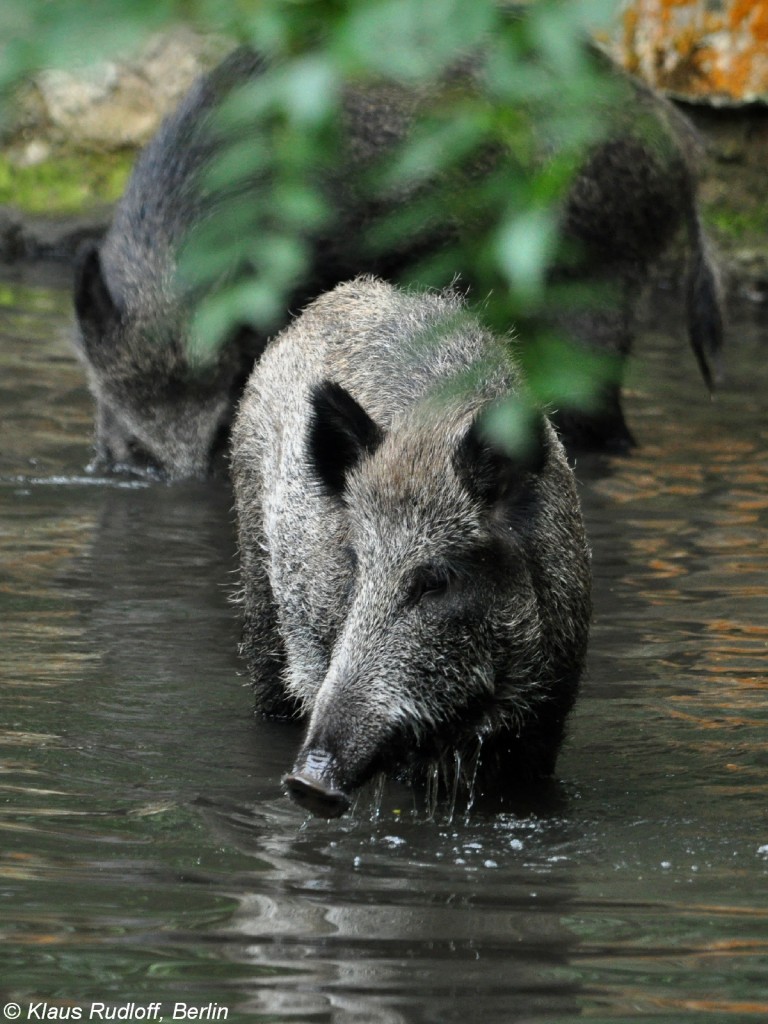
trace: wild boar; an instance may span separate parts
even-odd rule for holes
[[[285,786],[297,801],[319,815],[336,816],[348,809],[351,792],[379,771],[416,781],[427,765],[453,752],[468,754],[483,737],[482,785],[522,786],[552,773],[585,658],[590,615],[590,560],[573,476],[551,423],[536,412],[527,446],[515,451],[488,429],[487,414],[520,392],[521,384],[508,342],[487,332],[455,293],[411,293],[372,278],[360,278],[319,297],[270,345],[249,379],[233,428],[232,467],[238,524],[243,642],[259,713],[302,716],[307,720],[306,738]]]
[[[190,344],[190,321],[200,295],[180,286],[177,274],[180,251],[191,229],[215,214],[220,199],[207,188],[204,173],[225,144],[215,117],[222,101],[240,84],[261,73],[262,61],[248,50],[240,49],[197,83],[139,156],[103,243],[86,245],[76,260],[74,294],[77,325],[76,347],[85,365],[89,384],[96,403],[96,431],[94,468],[123,470],[171,478],[206,476],[227,448],[233,407],[265,341],[245,325],[233,331],[230,338],[211,359],[197,359]]]
[[[266,345],[266,337],[249,325],[238,325],[214,357],[201,365],[190,349],[190,317],[202,294],[181,286],[177,273],[178,254],[190,232],[218,215],[225,197],[210,190],[204,173],[227,148],[228,139],[215,118],[221,103],[235,88],[263,76],[266,62],[247,49],[239,49],[200,81],[164,125],[139,159],[104,243],[83,252],[76,271],[75,294],[79,344],[96,404],[96,466],[148,472],[172,478],[208,473],[226,442],[233,409],[249,370]],[[690,258],[688,313],[690,337],[706,378],[721,346],[722,326],[717,277],[698,215],[694,134],[680,114],[649,90],[620,75],[606,75],[606,95],[593,98],[606,108],[605,129],[576,173],[561,205],[560,227],[568,252],[552,274],[580,284],[575,305],[556,309],[556,325],[588,349],[612,353],[619,367],[614,378],[601,385],[593,409],[562,408],[557,424],[572,447],[624,449],[634,443],[621,409],[621,364],[631,347],[638,296],[651,270],[681,228],[686,228]],[[392,81],[349,85],[344,92],[340,112],[338,159],[312,182],[328,204],[329,217],[322,227],[300,229],[309,253],[307,268],[289,286],[283,320],[317,294],[361,273],[399,279],[413,278],[419,261],[482,229],[473,206],[459,202],[467,187],[518,158],[499,146],[468,158],[468,163],[449,175],[401,185],[393,192],[374,187],[367,172],[408,138],[418,118],[446,88],[451,94],[482,88],[482,55],[476,55],[436,83],[416,89]],[[392,210],[438,195],[442,198],[406,238],[373,246],[369,240]],[[504,283],[476,277],[472,259],[459,250],[446,263],[444,286],[458,275],[464,287],[481,297]],[[257,174],[238,190],[238,200],[268,207],[271,194]],[[253,136],[253,147],[269,147],[271,139]],[[615,89],[625,97],[616,114]],[[229,275],[245,269],[232,265]]]
[[[558,328],[590,353],[604,353],[614,358],[617,370],[611,379],[601,382],[591,409],[563,408],[553,417],[569,449],[625,451],[636,444],[624,417],[621,395],[625,361],[633,347],[640,304],[646,284],[680,233],[686,245],[685,304],[688,338],[707,387],[711,390],[720,376],[724,326],[723,302],[719,270],[701,221],[698,199],[698,181],[704,146],[692,125],[672,104],[649,88],[605,63],[608,104],[604,128],[571,181],[562,204],[560,223],[562,236],[571,250],[571,258],[557,262],[551,271],[555,281],[575,283],[575,304],[556,307],[553,318]]]

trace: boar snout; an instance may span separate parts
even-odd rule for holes
[[[337,770],[333,757],[327,751],[311,749],[301,753],[291,773],[284,777],[283,782],[288,793],[295,802],[318,817],[333,818],[339,817],[349,809],[350,798],[337,782]]]

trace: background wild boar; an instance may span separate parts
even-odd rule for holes
[[[235,328],[229,341],[201,365],[190,350],[190,317],[202,293],[182,286],[177,275],[178,254],[189,233],[219,216],[225,196],[211,191],[203,173],[227,147],[214,113],[233,88],[261,77],[266,65],[255,54],[241,48],[197,84],[140,157],[104,243],[83,252],[76,271],[75,296],[80,348],[97,405],[96,465],[153,472],[172,477],[207,474],[226,441],[232,411],[248,371],[264,347],[265,337],[246,325]],[[556,311],[556,325],[590,348],[623,358],[630,349],[638,294],[650,270],[682,225],[686,227],[691,255],[688,315],[691,339],[705,373],[719,347],[722,329],[715,275],[697,214],[693,132],[678,113],[648,90],[614,74],[624,99],[618,106],[609,94],[594,101],[605,106],[605,131],[574,178],[561,207],[561,226],[567,252],[553,273],[593,290],[589,302],[581,289],[574,306]],[[483,175],[504,172],[507,158],[502,147],[486,148],[449,173],[418,184],[404,182],[393,192],[374,187],[366,172],[408,137],[416,120],[444,90],[443,118],[463,91],[474,91],[482,77],[479,60],[451,70],[440,83],[417,89],[390,82],[349,86],[342,96],[337,158],[333,166],[317,170],[315,183],[330,212],[325,224],[297,229],[309,246],[308,266],[288,286],[283,318],[317,294],[362,272],[408,280],[419,260],[467,237],[490,232],[486,247],[492,249],[494,224],[462,200]],[[561,411],[559,425],[567,442],[583,447],[623,448],[633,443],[620,406],[620,371],[604,388],[594,409]],[[450,254],[440,284],[446,286],[456,277],[478,297],[506,294],[502,277],[478,276],[471,248]],[[428,200],[424,219],[403,238],[371,246],[371,233],[391,212]],[[235,194],[269,213],[271,198],[257,173],[238,184]],[[269,148],[272,139],[253,135],[254,150]],[[232,265],[229,277],[249,268]]]
[[[308,721],[305,740],[287,784],[294,798],[317,813],[333,817],[347,809],[350,792],[379,771],[416,779],[426,764],[453,751],[469,755],[483,737],[484,784],[506,786],[551,774],[584,661],[590,614],[590,566],[574,479],[552,425],[537,413],[531,445],[521,454],[509,452],[488,434],[482,414],[520,388],[508,344],[485,331],[453,294],[411,294],[367,277],[340,286],[316,300],[267,350],[250,378],[234,425],[232,461],[239,534],[244,635],[242,649],[249,666],[259,712],[303,715]]]
[[[681,231],[688,249],[685,301],[688,336],[706,385],[711,389],[718,378],[724,328],[719,272],[699,216],[697,179],[703,155],[702,142],[691,124],[674,106],[647,87],[614,69],[612,74],[617,96],[623,100],[619,111],[608,109],[604,134],[590,150],[566,192],[561,215],[561,229],[566,245],[571,245],[571,257],[556,264],[552,275],[557,281],[576,283],[575,304],[556,307],[553,318],[560,330],[592,352],[603,352],[618,358],[616,375],[602,384],[596,403],[590,411],[562,408],[553,417],[569,448],[625,450],[635,443],[624,417],[620,396],[624,363],[632,348],[640,302],[651,273]]]
[[[189,332],[196,296],[180,288],[177,273],[178,255],[190,229],[216,212],[216,205],[201,175],[224,144],[215,126],[215,111],[234,86],[259,73],[262,64],[254,54],[240,49],[196,84],[139,157],[102,245],[87,245],[78,256],[75,272],[74,297],[78,328],[76,341],[96,404],[96,447],[94,467],[178,477],[206,475],[227,444],[233,407],[262,344],[250,330],[237,331],[212,359],[197,362],[191,351]]]

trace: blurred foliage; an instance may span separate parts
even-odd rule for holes
[[[175,20],[184,19],[200,29],[226,33],[268,57],[269,69],[227,104],[222,116],[233,143],[213,170],[208,184],[233,196],[193,239],[181,270],[186,281],[207,291],[196,320],[196,343],[209,351],[225,337],[233,322],[246,320],[267,331],[282,320],[290,292],[311,265],[311,236],[329,222],[331,210],[319,182],[336,155],[344,89],[382,80],[428,98],[408,139],[368,178],[368,185],[384,197],[403,197],[365,242],[372,250],[424,234],[425,227],[450,221],[462,226],[454,245],[434,249],[404,271],[404,280],[422,285],[447,284],[461,271],[491,326],[523,336],[527,378],[532,400],[588,406],[596,379],[613,369],[586,364],[582,348],[576,352],[541,324],[560,299],[547,274],[559,252],[558,205],[587,146],[599,135],[612,101],[604,70],[583,42],[613,15],[617,0],[535,0],[522,4],[472,0],[128,0],[118,5],[80,0],[4,0],[0,20],[5,47],[0,64],[0,89],[37,66],[100,58]],[[454,93],[438,86],[449,68],[471,57],[479,87]],[[262,185],[263,202],[256,204],[238,196],[239,185],[257,175]],[[506,155],[481,174],[466,173],[474,159],[501,151]],[[235,264],[252,268],[245,278],[228,273]]]
[[[0,63],[0,94],[7,96],[10,88],[35,70],[48,67],[62,68],[92,63],[112,54],[124,53],[140,43],[147,35],[177,19],[186,5],[167,0],[130,0],[117,4],[102,0],[4,0],[0,7],[0,37],[3,41]]]

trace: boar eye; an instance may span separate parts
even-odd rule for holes
[[[409,603],[416,604],[424,600],[430,600],[440,598],[448,592],[449,586],[449,579],[445,571],[433,566],[428,566],[418,571],[412,581],[409,593]]]

